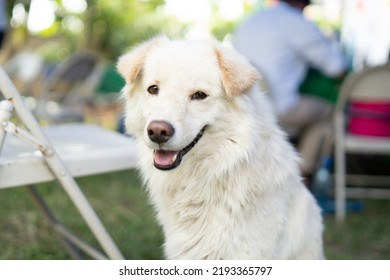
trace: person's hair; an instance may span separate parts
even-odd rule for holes
[[[309,0],[281,0],[279,1],[293,4],[295,3],[296,4],[302,4],[306,6],[310,4],[311,1]]]

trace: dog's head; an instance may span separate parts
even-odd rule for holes
[[[154,153],[154,167],[163,170],[170,170],[180,165],[183,157],[201,141],[203,136],[223,112],[227,110],[226,104],[238,97],[245,94],[255,84],[258,77],[257,71],[248,63],[246,59],[233,50],[222,46],[216,42],[190,41],[171,41],[165,37],[158,37],[139,46],[132,51],[120,57],[117,66],[118,70],[127,82],[123,91],[127,100],[127,107],[126,126],[130,133],[137,137],[143,137],[145,143]]]

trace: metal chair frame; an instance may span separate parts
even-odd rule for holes
[[[381,155],[390,155],[390,138],[382,137],[372,137],[348,134],[346,130],[346,126],[348,115],[346,109],[350,101],[372,101],[377,100],[390,102],[390,65],[385,65],[367,69],[350,75],[346,78],[341,87],[339,99],[334,112],[334,134],[335,172],[336,219],[340,224],[346,219],[346,198],[390,198],[390,189],[383,188],[367,187],[370,184],[376,186],[390,186],[390,176],[375,176],[371,174],[359,175],[361,174],[347,174],[346,165],[346,153]],[[346,188],[347,184],[359,186],[360,187]]]
[[[76,248],[77,247],[95,259],[124,259],[122,254],[110,236],[92,207],[83,193],[66,165],[61,159],[55,148],[47,137],[35,118],[24,102],[16,88],[3,69],[0,66],[0,89],[6,99],[0,102],[0,158],[6,134],[11,134],[23,141],[40,152],[47,167],[53,178],[57,179],[75,206],[93,234],[96,238],[105,253],[100,252],[88,244],[72,233],[60,223],[52,211],[47,205],[34,186],[30,185],[28,187],[29,192],[49,219],[56,231],[61,237],[71,255],[75,258],[81,257]],[[16,125],[11,121],[11,117],[15,111],[25,129]],[[135,163],[134,158],[128,160],[122,165],[122,169],[133,167]],[[2,186],[0,177],[0,189],[8,186]],[[131,147],[131,141],[128,146]]]

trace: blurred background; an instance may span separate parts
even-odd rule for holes
[[[0,52],[0,62],[43,125],[73,121],[95,123],[108,129],[121,131],[122,105],[118,97],[124,82],[114,68],[118,57],[135,45],[162,32],[171,37],[182,37],[190,39],[203,39],[213,36],[228,45],[232,42],[233,31],[240,22],[257,9],[266,8],[271,1],[262,0],[59,0],[0,0],[6,9],[5,35]],[[78,179],[89,199],[126,257],[130,259],[162,259],[161,246],[163,238],[136,172],[126,171],[108,175],[101,175]],[[305,15],[316,23],[347,57],[352,72],[388,63],[390,51],[390,0],[315,0],[305,10]],[[0,191],[0,259],[65,259],[69,257],[47,222],[20,187]],[[390,259],[390,200],[368,200],[358,200],[342,228],[336,225],[332,210],[325,214],[325,246],[327,256],[332,259]],[[48,203],[55,206],[60,216],[78,232],[93,243],[93,238],[87,234],[82,222],[77,219],[73,208],[60,188],[53,188],[54,182],[38,186],[48,199]],[[379,163],[387,176],[390,172],[388,159]],[[95,187],[98,183],[103,184],[103,188]]]
[[[232,31],[241,20],[256,9],[267,6],[270,0],[165,0],[119,1],[97,0],[3,0],[7,5],[9,27],[2,51],[2,61],[5,61],[15,54],[26,50],[39,52],[48,62],[56,63],[68,56],[73,52],[86,49],[97,52],[105,59],[112,62],[129,47],[156,34],[164,33],[168,35],[197,39],[213,35],[220,40],[229,41]],[[306,8],[306,15],[320,26],[327,35],[335,38],[350,55],[354,65],[361,68],[362,64],[376,65],[387,62],[390,46],[390,36],[388,31],[390,24],[389,0],[368,1],[364,0],[314,0],[310,6]]]

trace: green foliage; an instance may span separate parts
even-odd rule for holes
[[[114,60],[128,48],[133,45],[158,34],[163,33],[174,36],[180,35],[185,26],[174,18],[170,18],[162,12],[164,0],[144,0],[140,1],[136,0],[88,0],[87,10],[81,14],[73,13],[65,9],[61,0],[56,0],[57,7],[55,11],[56,20],[51,26],[37,34],[28,34],[27,29],[27,21],[16,28],[24,29],[27,36],[25,39],[26,42],[29,36],[40,37],[48,40],[48,44],[43,44],[39,50],[49,60],[57,61],[62,59],[68,54],[81,49],[86,49],[98,52],[110,60]],[[13,3],[13,5],[19,4],[23,5],[25,11],[28,15],[30,7],[30,1],[18,0]],[[58,55],[57,50],[62,50]]]
[[[163,13],[158,11],[162,8],[163,1],[159,0],[147,1],[123,1],[95,0],[89,5],[87,15],[87,23],[89,34],[87,33],[89,48],[101,50],[109,57],[115,57],[122,53],[128,48],[133,45],[160,33],[166,33],[174,36],[180,29],[181,24],[175,20],[167,18]]]
[[[37,49],[46,59],[55,63],[63,59],[77,50],[89,50],[97,52],[110,61],[115,61],[118,56],[134,45],[158,34],[165,34],[171,37],[183,37],[190,29],[191,22],[184,23],[174,16],[170,15],[164,11],[166,0],[88,0],[85,12],[70,12],[64,5],[62,0],[52,0],[56,3],[55,16],[55,22],[50,26],[37,34],[29,34],[26,21],[13,29],[24,29],[25,38],[19,42],[22,49],[30,37],[40,37],[44,43]],[[217,39],[222,40],[229,34],[231,34],[238,21],[225,19],[220,14],[219,0],[209,0],[213,12],[210,17],[210,31]],[[16,0],[9,6],[22,5],[28,16],[30,9],[31,1],[23,0]],[[244,13],[249,13],[254,7],[244,1]]]

